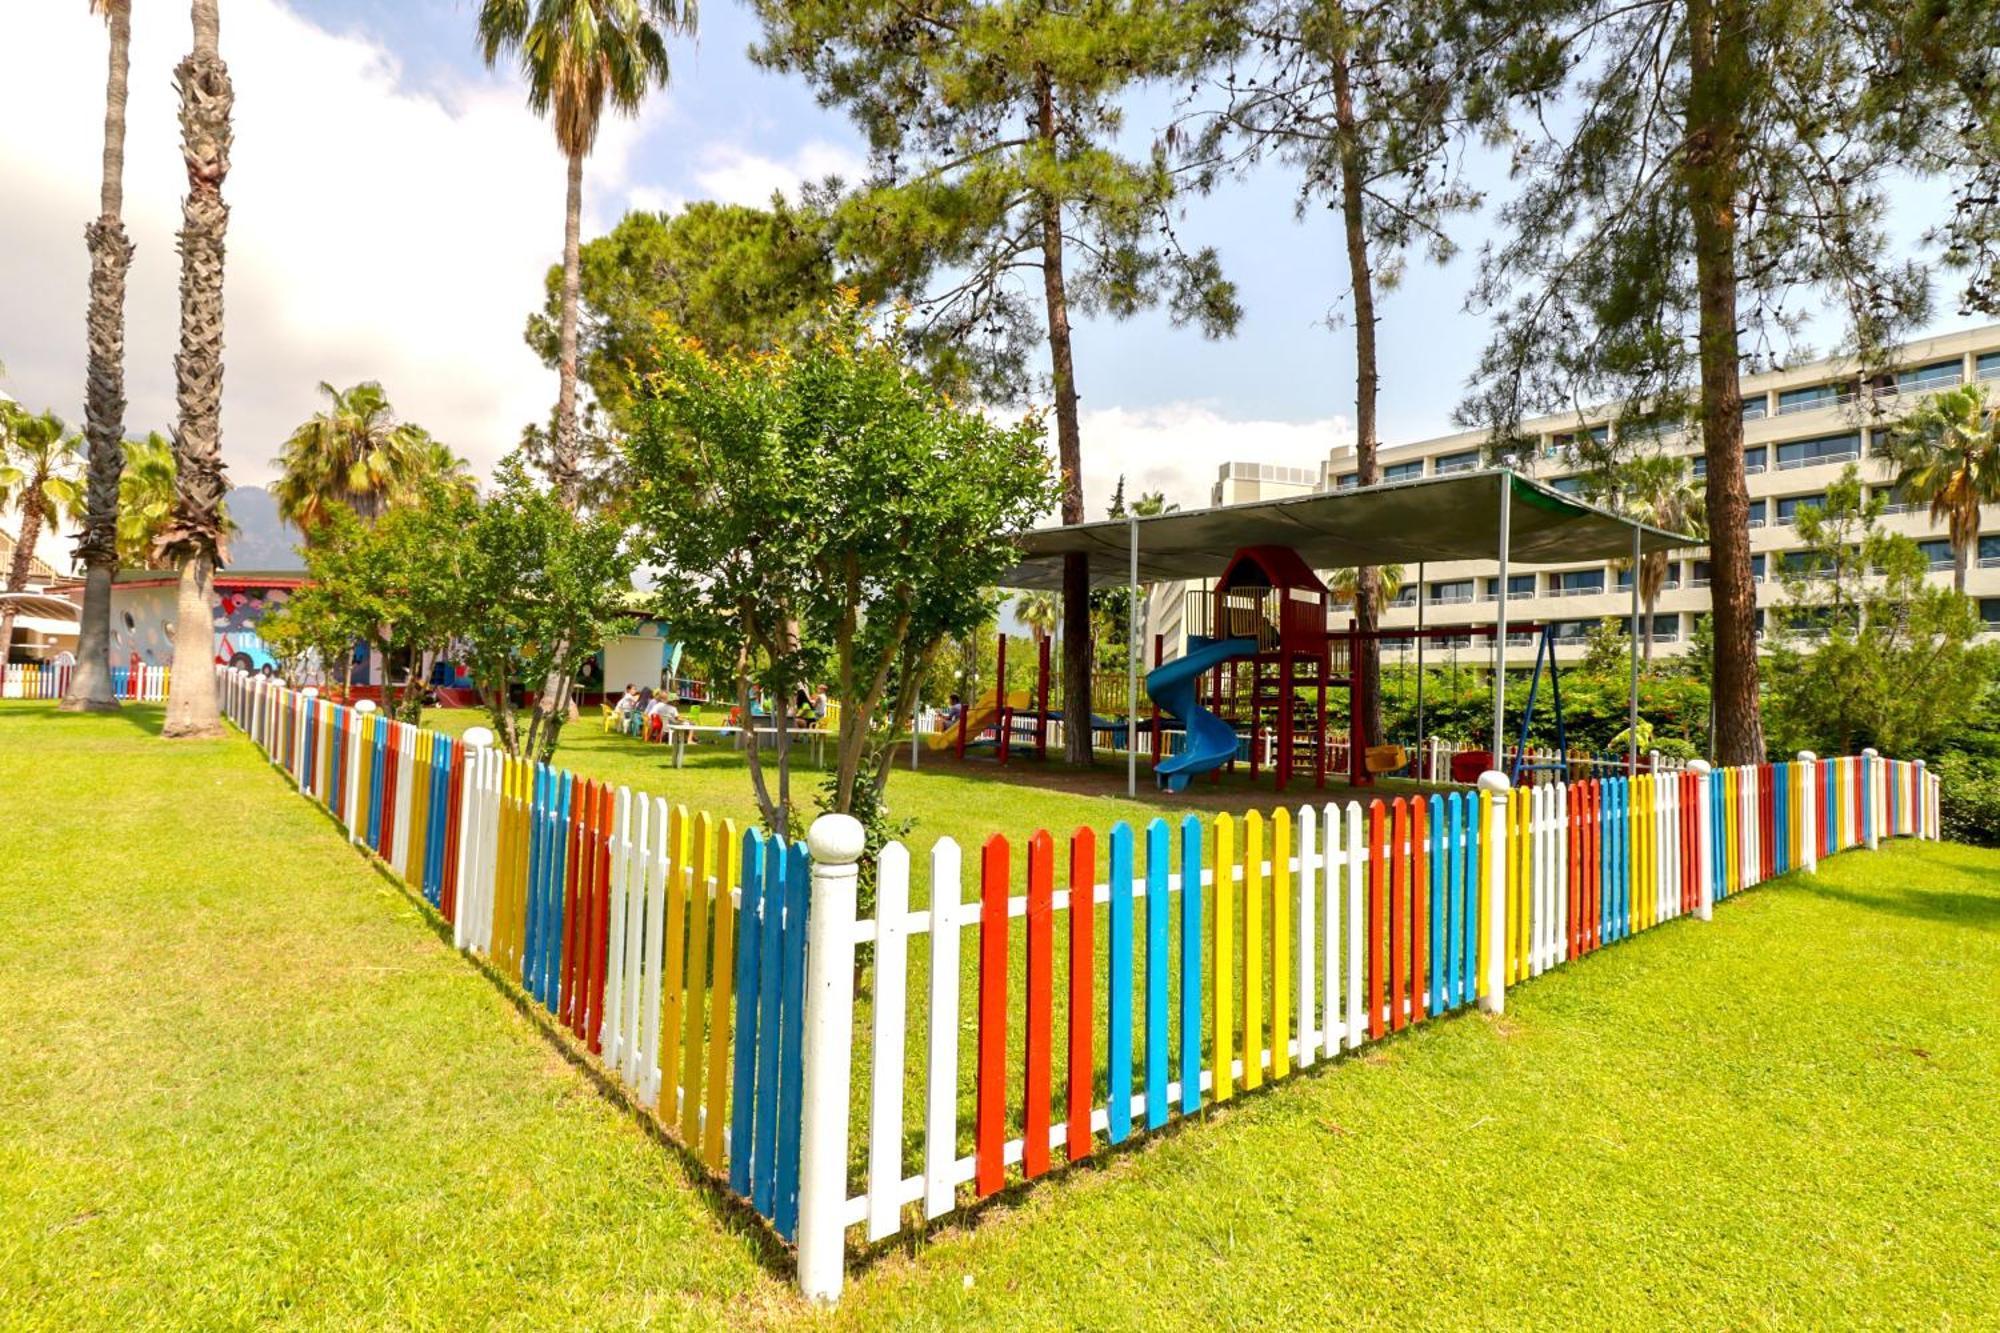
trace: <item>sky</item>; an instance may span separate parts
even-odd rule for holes
[[[320,405],[317,384],[380,379],[402,417],[422,423],[484,472],[551,408],[557,385],[520,336],[562,242],[563,166],[548,125],[528,111],[517,71],[484,69],[474,42],[475,0],[222,0],[221,48],[236,84],[235,146],[230,177],[223,450],[234,484],[268,482],[283,438]],[[1203,504],[1221,463],[1245,459],[1312,467],[1352,436],[1352,330],[1337,323],[1346,289],[1337,218],[1322,210],[1297,219],[1291,178],[1274,168],[1190,202],[1178,229],[1185,242],[1216,245],[1246,309],[1237,337],[1216,343],[1153,312],[1123,323],[1086,319],[1075,333],[1087,500],[1098,513],[1118,477],[1186,504]],[[0,90],[0,343],[0,391],[81,424],[88,267],[82,232],[96,212],[106,37],[82,0],[0,0],[0,51],[10,52]],[[626,211],[710,198],[756,204],[808,177],[862,174],[863,148],[842,112],[821,108],[802,81],[761,71],[747,57],[757,26],[743,4],[708,0],[698,37],[675,44],[672,83],[631,120],[608,120],[586,169],[584,235],[603,233]],[[171,425],[178,271],[174,240],[183,188],[171,72],[189,42],[185,6],[135,4],[124,216],[137,247],[128,300],[128,433]],[[1444,433],[1486,336],[1485,321],[1462,308],[1489,217],[1463,220],[1460,258],[1443,270],[1417,264],[1383,303],[1381,436],[1387,444]]]

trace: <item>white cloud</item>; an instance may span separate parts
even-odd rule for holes
[[[512,75],[410,89],[393,55],[364,37],[332,35],[274,0],[234,0],[225,10],[221,45],[236,87],[228,246],[224,449],[234,482],[261,483],[284,435],[315,408],[315,383],[381,378],[402,415],[426,425],[484,470],[553,405],[555,382],[520,340],[527,312],[539,303],[545,269],[560,256],[564,169],[548,125],[530,113]],[[10,186],[0,220],[0,352],[14,396],[80,422],[88,267],[82,230],[96,213],[106,33],[82,4],[0,5],[0,50],[36,53],[12,62],[0,91],[0,175]],[[125,222],[137,245],[127,308],[128,430],[168,427],[174,418],[172,359],[176,344],[178,261],[174,243],[184,185],[171,72],[190,42],[184,8],[134,5]],[[659,96],[640,120],[609,119],[587,168],[585,232],[601,229],[639,189],[630,178],[634,147],[665,109]]]
[[[1143,409],[1109,408],[1083,412],[1079,421],[1087,513],[1101,518],[1122,473],[1128,496],[1163,491],[1169,500],[1190,508],[1208,505],[1219,467],[1230,462],[1272,463],[1316,470],[1337,447],[1353,444],[1354,431],[1345,417],[1300,422],[1226,418],[1210,403],[1185,400]],[[1055,445],[1050,421],[1050,446]]]
[[[775,191],[795,199],[800,183],[835,175],[851,183],[865,175],[866,162],[847,148],[815,139],[802,145],[788,160],[774,159],[737,146],[714,146],[703,153],[703,165],[693,175],[707,196],[723,202],[755,206],[765,205]]]

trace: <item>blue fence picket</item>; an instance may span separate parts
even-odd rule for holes
[[[1200,1109],[1201,1036],[1202,1026],[1202,889],[1201,880],[1203,864],[1202,821],[1197,815],[1187,815],[1182,824],[1180,941],[1181,955],[1180,1076],[1182,1113],[1191,1115]]]
[[[1133,834],[1129,824],[1122,820],[1112,826],[1110,842],[1110,890],[1107,1016],[1107,1050],[1108,1072],[1107,1122],[1109,1141],[1115,1144],[1123,1141],[1130,1133],[1133,1012],[1133,947],[1134,859]],[[1072,901],[1071,912],[1080,908]],[[1093,910],[1087,903],[1080,910]]]
[[[756,1164],[751,1193],[753,1207],[767,1218],[774,1216],[776,1177],[777,1124],[782,938],[784,908],[785,846],[783,839],[771,838],[764,846],[764,908],[759,930],[756,1108],[753,1151]]]
[[[804,969],[807,925],[810,913],[810,859],[805,843],[796,841],[791,847],[785,879],[785,917],[782,947],[782,1024],[779,1035],[779,1116],[773,1221],[780,1234],[788,1241],[795,1239],[803,1070]]]
[[[1146,1115],[1148,1128],[1161,1128],[1168,1119],[1169,1052],[1168,1047],[1168,962],[1171,894],[1169,889],[1171,832],[1166,820],[1157,817],[1148,824],[1146,857],[1147,895],[1146,922],[1148,934],[1146,954]]]
[[[759,965],[763,927],[766,915],[764,835],[753,828],[744,833],[741,851],[741,894],[736,937],[734,992],[736,998],[730,1182],[733,1191],[748,1198],[752,1192],[759,1041],[760,980]]]

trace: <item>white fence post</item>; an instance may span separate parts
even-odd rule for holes
[[[811,871],[803,1048],[802,1113],[797,1231],[799,1285],[807,1298],[830,1303],[838,1298],[844,1279],[845,1188],[852,1052],[854,942],[859,858],[866,842],[863,826],[850,816],[829,813],[815,820],[808,834]]]
[[[1480,1009],[1493,1014],[1504,1013],[1506,942],[1508,796],[1510,785],[1505,772],[1489,770],[1478,779],[1478,789],[1489,794],[1489,809],[1483,849],[1487,858],[1488,886],[1491,898],[1486,914],[1488,927],[1484,943],[1485,993],[1480,999]]]
[[[1802,785],[1801,822],[1802,868],[1808,873],[1816,873],[1818,855],[1819,837],[1817,813],[1823,779],[1819,771],[1816,755],[1811,750],[1800,750],[1797,756]]]
[[[1929,782],[1925,761],[1920,758],[1914,761],[1914,778],[1912,784],[1914,798],[1912,814],[1915,835],[1920,841],[1932,836],[1930,819],[1931,805]]]

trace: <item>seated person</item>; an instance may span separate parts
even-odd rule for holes
[[[621,720],[629,716],[634,709],[640,705],[640,696],[634,685],[628,683],[622,696],[617,701],[613,709]]]
[[[830,700],[828,689],[825,685],[819,686],[811,703],[811,712],[813,717],[822,722],[828,717]]]

